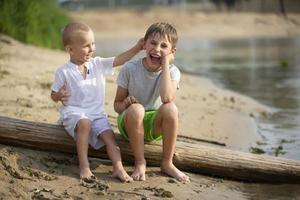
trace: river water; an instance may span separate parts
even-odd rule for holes
[[[182,41],[179,53],[177,55],[178,66],[182,66],[183,70],[195,73],[210,78],[218,85],[251,97],[264,104],[274,108],[277,112],[268,119],[258,119],[257,124],[264,141],[257,146],[268,154],[300,160],[300,60],[300,37],[292,37],[290,38],[270,38],[248,39],[220,40],[205,40],[193,38],[188,38]]]
[[[266,154],[300,160],[300,58],[300,37],[292,37],[290,38],[271,38],[212,40],[208,40],[197,38],[180,38],[177,48],[176,59],[176,64],[181,70],[209,78],[216,84],[220,86],[240,93],[253,98],[258,101],[275,109],[275,114],[266,119],[257,119],[258,130],[264,141],[256,146],[266,152]],[[132,45],[136,41],[120,39],[121,40],[97,40],[98,53],[110,55],[120,52]]]

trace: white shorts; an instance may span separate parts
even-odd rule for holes
[[[92,119],[83,114],[74,114],[76,113],[69,115],[62,120],[62,123],[64,127],[70,136],[75,140],[76,140],[76,134],[75,129],[77,124],[80,119],[88,119],[92,122],[91,126],[91,130],[89,138],[89,143],[94,149],[98,149],[104,146],[104,144],[102,140],[98,139],[98,136],[102,133],[107,130],[112,130],[112,128],[106,116],[101,117],[94,119]]]

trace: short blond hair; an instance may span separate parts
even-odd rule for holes
[[[91,30],[91,28],[87,25],[83,23],[76,22],[72,22],[72,23],[67,24],[64,28],[62,32],[62,42],[64,46],[65,46],[71,43],[73,38],[79,33],[92,31]]]
[[[169,41],[172,45],[173,49],[174,47],[175,49],[178,39],[177,31],[176,30],[171,24],[163,22],[158,22],[153,24],[148,28],[144,37],[144,41],[147,41],[148,38],[153,36],[157,34],[161,35],[162,36],[166,35],[167,36]]]

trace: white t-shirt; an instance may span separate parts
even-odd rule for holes
[[[51,88],[54,92],[58,92],[60,88],[64,85],[66,85],[66,89],[70,94],[68,101],[66,106],[62,105],[60,112],[60,122],[70,114],[75,113],[81,113],[87,116],[92,119],[98,118],[106,115],[104,110],[105,96],[105,76],[112,75],[114,71],[113,66],[114,57],[108,58],[95,57],[86,62],[85,65],[87,69],[86,79],[82,76],[79,70],[77,65],[71,62],[70,61],[63,65],[58,68],[55,75],[55,79]]]
[[[161,75],[161,71],[155,72],[151,72],[147,71],[143,64],[143,58],[136,60],[128,61],[121,70],[118,77],[117,81],[117,85],[128,90],[128,95],[136,98],[138,102],[144,106],[145,110],[149,110],[158,109],[162,104],[159,91]],[[180,72],[178,68],[174,65],[170,65],[170,71],[171,79],[174,80],[179,84],[180,78]]]

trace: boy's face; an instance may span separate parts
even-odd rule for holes
[[[145,61],[146,66],[154,70],[160,68],[161,66],[162,57],[163,57],[171,53],[175,53],[176,49],[177,48],[172,47],[172,45],[169,40],[167,36],[168,35],[164,35],[156,34],[154,35],[149,37],[145,43],[144,47],[146,52],[146,63]]]
[[[95,51],[96,50],[95,45],[95,41],[93,32],[91,30],[87,32],[80,32],[73,36],[71,44],[67,45],[66,48],[70,56],[72,62],[79,65],[82,64],[90,59]]]

